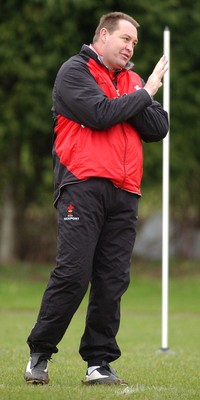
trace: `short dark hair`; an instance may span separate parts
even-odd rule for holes
[[[118,27],[119,21],[121,20],[125,20],[130,22],[133,26],[137,28],[139,27],[139,23],[134,19],[130,16],[124,13],[120,12],[112,12],[105,15],[104,15],[100,18],[99,25],[97,26],[93,40],[93,43],[97,41],[99,37],[100,31],[102,28],[106,28],[110,34],[114,32]]]

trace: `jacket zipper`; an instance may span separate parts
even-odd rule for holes
[[[126,160],[127,146],[127,139],[126,134],[124,130],[123,128],[124,143],[125,145],[123,161],[123,165],[124,177],[122,183],[122,188],[124,184],[126,179],[126,168],[125,164]],[[115,76],[113,80],[112,81],[112,82],[114,86],[118,97],[120,97],[120,95],[117,85],[117,76]]]

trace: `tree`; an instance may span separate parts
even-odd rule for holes
[[[2,42],[0,53],[2,61],[0,75],[1,86],[0,93],[0,99],[2,106],[2,117],[0,123],[1,142],[0,146],[1,160],[1,183],[2,187],[1,198],[1,233],[0,256],[1,260],[14,258],[16,254],[16,239],[21,238],[17,234],[19,222],[23,227],[23,221],[28,206],[36,201],[41,201],[41,194],[48,190],[50,185],[52,191],[52,182],[49,176],[51,170],[50,166],[51,148],[51,92],[56,70],[61,62],[70,55],[70,47],[72,52],[77,45],[76,7],[73,14],[73,2],[60,1],[55,4],[50,1],[15,1],[9,0],[2,5],[0,33]]]

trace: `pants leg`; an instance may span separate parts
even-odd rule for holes
[[[92,179],[87,181],[69,186],[65,188],[58,202],[58,230],[57,251],[56,266],[51,275],[46,289],[44,293],[37,321],[30,334],[27,341],[32,352],[44,352],[50,354],[58,352],[57,346],[62,338],[75,312],[79,306],[87,290],[92,275],[93,259],[96,246],[104,221],[104,211],[101,200],[100,191],[101,180]]]
[[[83,359],[88,362],[89,366],[94,365],[98,365],[102,361],[112,362],[119,357],[121,353],[116,340],[116,336],[119,328],[120,320],[120,303],[121,297],[128,287],[130,279],[130,262],[136,234],[136,229],[138,210],[138,197],[130,193],[118,189],[113,186],[110,189],[111,195],[107,201],[108,206],[106,220],[96,249],[93,266],[93,271],[85,331],[81,340],[79,351]]]

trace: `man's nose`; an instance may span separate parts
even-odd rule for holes
[[[126,50],[128,50],[131,54],[133,52],[133,48],[131,43],[127,43],[126,46]]]

